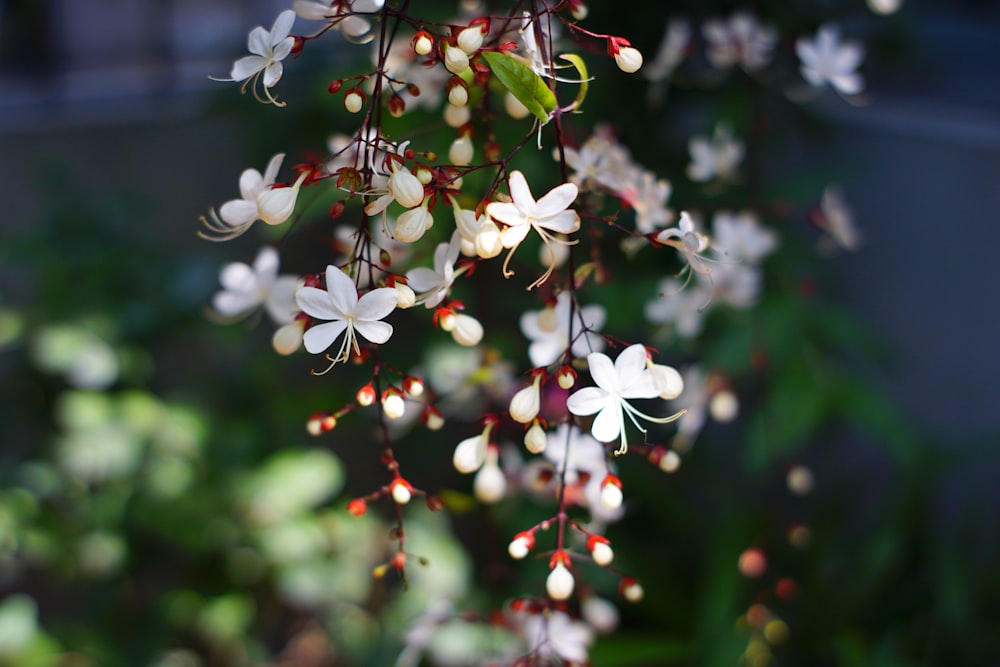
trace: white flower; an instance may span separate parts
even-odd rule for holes
[[[662,41],[654,59],[644,70],[644,77],[648,80],[653,82],[662,81],[670,77],[672,73],[683,60],[691,37],[690,23],[683,20],[672,19],[667,23]]]
[[[711,64],[718,69],[726,69],[738,63],[747,73],[763,69],[770,61],[772,51],[777,41],[777,32],[769,26],[762,26],[754,16],[745,12],[736,12],[727,20],[708,20],[703,26],[703,34],[708,44],[707,56]]]
[[[465,267],[456,271],[454,266],[459,256],[461,237],[457,230],[452,236],[450,243],[439,243],[435,251],[434,258],[434,269],[419,267],[412,269],[406,273],[407,283],[418,294],[417,303],[423,303],[426,308],[436,308],[447,296],[455,279],[464,272]]]
[[[713,228],[712,245],[715,249],[732,259],[756,264],[775,250],[778,244],[777,234],[771,229],[762,225],[754,212],[748,210],[738,213],[722,210],[714,214],[712,224]]]
[[[567,407],[571,413],[580,416],[596,414],[590,431],[598,441],[608,443],[620,438],[621,444],[616,454],[624,454],[627,450],[627,441],[624,418],[627,414],[630,420],[641,432],[647,431],[638,423],[636,416],[654,423],[668,423],[681,416],[683,411],[664,418],[651,417],[634,408],[626,399],[656,398],[661,394],[653,374],[646,372],[647,353],[643,345],[635,344],[622,351],[614,362],[603,353],[592,353],[587,357],[589,369],[596,386],[582,388],[567,398]]]
[[[580,216],[570,208],[578,193],[577,185],[570,183],[564,183],[552,189],[536,202],[521,171],[513,171],[507,179],[512,202],[492,202],[486,206],[486,214],[493,219],[506,225],[499,236],[503,247],[510,249],[503,266],[503,272],[506,278],[514,274],[507,269],[510,257],[532,228],[537,232],[546,246],[552,243],[572,243],[553,236],[549,232],[568,235],[580,229]],[[553,271],[555,265],[550,265],[545,273],[527,288],[530,289],[544,282]]]
[[[347,360],[352,352],[359,353],[357,333],[372,343],[383,344],[391,337],[393,330],[391,324],[380,321],[396,307],[398,297],[396,289],[388,287],[371,290],[359,299],[357,289],[353,281],[336,266],[329,265],[326,272],[326,290],[310,287],[303,287],[296,293],[296,300],[301,310],[311,317],[329,321],[323,324],[311,326],[304,334],[303,343],[308,352],[315,354],[323,352],[345,331],[345,337],[337,356],[332,359],[333,363]]]
[[[594,640],[594,633],[592,628],[584,622],[572,620],[565,612],[554,610],[541,614],[533,614],[524,619],[523,627],[525,636],[529,644],[539,657],[546,658],[556,657],[573,665],[586,664],[588,657],[588,649]]]
[[[840,93],[846,95],[854,95],[861,92],[864,86],[862,76],[856,72],[864,57],[863,47],[857,42],[841,43],[838,28],[834,25],[825,25],[820,27],[815,37],[811,39],[804,37],[798,39],[796,43],[796,52],[801,62],[800,69],[803,77],[814,87],[822,87],[828,82]]]
[[[712,299],[711,287],[706,287],[701,283],[697,283],[694,289],[685,290],[683,282],[671,277],[663,280],[659,286],[658,297],[645,305],[645,315],[650,322],[657,324],[672,324],[677,335],[688,340],[696,336],[702,331],[704,316],[704,305]]]
[[[603,326],[606,315],[604,308],[599,305],[591,305],[573,310],[571,293],[563,291],[557,296],[555,305],[547,307],[541,311],[525,311],[520,318],[520,327],[522,332],[531,342],[528,347],[529,358],[535,367],[543,367],[554,363],[571,346],[574,356],[582,356],[590,352],[603,350],[605,339],[595,333]],[[585,327],[587,333],[581,333]]]
[[[285,155],[280,153],[273,156],[267,166],[263,176],[254,168],[243,170],[239,180],[241,198],[228,201],[220,207],[217,215],[214,210],[210,212],[211,220],[201,219],[207,228],[218,236],[209,236],[200,232],[201,236],[214,240],[226,240],[234,238],[242,234],[259,218],[257,201],[259,196],[274,184]]]
[[[291,275],[278,276],[279,258],[277,250],[269,245],[260,249],[252,267],[244,263],[236,262],[224,266],[220,273],[220,280],[223,290],[213,296],[213,305],[216,311],[227,317],[241,316],[262,305],[275,323],[281,325],[291,322],[298,310],[294,295],[298,284],[298,277]]]
[[[248,35],[248,49],[252,55],[245,56],[234,62],[229,79],[216,79],[222,81],[244,82],[241,90],[245,93],[248,87],[252,87],[255,98],[259,101],[285,107],[284,102],[279,102],[272,94],[269,89],[279,81],[283,72],[282,60],[289,55],[296,40],[289,35],[296,16],[294,10],[284,10],[276,19],[270,31],[265,30],[262,26],[255,27]],[[258,90],[258,83],[263,83],[263,98]]]
[[[726,180],[735,176],[737,168],[744,158],[745,147],[742,141],[733,138],[731,129],[727,126],[721,124],[716,126],[712,139],[701,136],[692,137],[689,143],[689,150],[692,160],[687,169],[687,173],[690,179],[697,182],[706,182],[716,178]]]
[[[326,21],[331,24],[334,29],[338,30],[351,41],[359,43],[364,43],[371,39],[371,21],[366,17],[359,14],[373,14],[381,9],[384,4],[383,0],[354,0],[350,2],[336,2],[329,0],[293,0],[293,10],[301,17],[308,20]]]
[[[661,231],[656,235],[656,241],[675,248],[679,252],[690,269],[698,274],[709,275],[711,268],[707,265],[712,260],[702,255],[710,248],[710,242],[707,236],[699,231],[699,226],[687,211],[681,213],[678,226]]]
[[[302,184],[308,176],[308,172],[302,172],[292,186],[268,189],[261,193],[257,199],[257,216],[268,225],[278,225],[284,223],[294,212],[298,194]]]

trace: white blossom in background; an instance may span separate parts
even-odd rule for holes
[[[386,287],[372,290],[359,298],[355,284],[345,273],[335,266],[329,265],[326,272],[326,290],[313,287],[302,287],[296,294],[296,300],[302,312],[314,318],[328,321],[322,324],[313,324],[304,334],[303,343],[307,351],[313,354],[323,353],[344,332],[344,340],[337,354],[333,359],[334,363],[347,360],[352,352],[359,353],[358,335],[376,344],[383,344],[392,336],[393,326],[380,320],[396,308],[398,298],[396,289]]]
[[[681,256],[686,265],[682,273],[689,269],[695,273],[708,276],[712,269],[709,264],[714,261],[705,255],[712,245],[709,237],[701,231],[699,223],[687,212],[683,211],[677,226],[663,230],[656,235],[656,241],[675,248]]]
[[[712,218],[712,244],[715,249],[730,259],[756,264],[772,253],[778,247],[778,237],[774,230],[762,225],[756,213],[749,211],[734,212],[720,209]]]
[[[213,296],[213,306],[217,312],[225,317],[238,317],[246,315],[262,305],[273,321],[279,325],[290,323],[299,311],[294,295],[300,278],[290,274],[278,276],[279,254],[273,246],[264,246],[258,253],[252,266],[239,262],[230,263],[222,268],[219,279],[223,289]]]
[[[670,402],[673,409],[686,410],[684,419],[678,421],[677,432],[673,441],[674,448],[682,454],[691,447],[703,428],[708,414],[708,407],[710,396],[707,372],[700,365],[694,364],[685,368],[681,371],[684,385],[684,392],[678,397]]]
[[[572,424],[564,423],[546,435],[547,443],[542,455],[556,473],[565,469],[566,501],[589,510],[592,522],[602,525],[619,521],[624,515],[624,507],[609,508],[601,499],[603,481],[612,470],[609,464],[606,447],[589,434]],[[554,495],[556,476],[552,482],[553,487],[546,489]],[[532,467],[527,467],[526,475],[532,475]]]
[[[540,311],[525,311],[520,318],[520,327],[522,332],[531,342],[528,347],[529,358],[535,367],[543,367],[553,363],[572,345],[573,356],[581,357],[591,352],[604,350],[604,338],[595,332],[599,331],[605,322],[606,312],[602,305],[592,305],[584,306],[571,313],[572,297],[568,292],[560,292],[553,306],[549,306]],[[587,332],[582,334],[585,324]]]
[[[571,619],[564,611],[551,610],[541,614],[524,614],[522,622],[523,633],[530,649],[538,658],[547,659],[556,658],[574,665],[587,664],[589,647],[596,637],[593,628],[584,622]]]
[[[691,40],[691,27],[688,21],[680,19],[670,19],[666,26],[662,41],[654,58],[644,69],[643,74],[646,79],[652,82],[659,82],[668,79],[684,59]]]
[[[349,3],[330,0],[294,0],[292,8],[298,16],[306,20],[323,21],[330,23],[333,28],[341,32],[348,40],[360,43],[365,43],[371,39],[371,19],[357,14],[373,14],[381,10],[384,4],[384,0],[354,0]],[[349,4],[349,11],[345,11],[345,5]]]
[[[673,277],[662,279],[659,284],[657,296],[645,304],[644,310],[647,320],[655,324],[671,326],[676,335],[685,339],[693,338],[702,332],[704,322],[704,308],[712,299],[712,285],[698,280],[692,287],[686,289],[684,283]]]
[[[707,58],[714,67],[724,70],[738,64],[746,72],[751,73],[762,69],[770,63],[773,50],[777,42],[778,35],[774,27],[762,25],[754,15],[744,11],[733,13],[728,19],[712,19],[705,22],[701,28],[707,43]]]
[[[621,191],[628,180],[628,175],[636,169],[629,152],[617,141],[606,127],[599,127],[595,131],[579,149],[568,147],[563,150],[567,166],[575,172],[570,177],[570,182],[585,190],[604,188],[613,192]]]
[[[428,67],[423,64],[424,59],[417,56],[410,45],[410,39],[398,39],[393,41],[385,58],[385,75],[400,81],[405,81],[416,86],[419,90],[419,95],[414,96],[405,88],[400,88],[397,92],[405,103],[407,110],[418,108],[432,111],[440,108],[445,97],[446,83],[452,74],[441,67]],[[372,51],[373,62],[377,62],[378,55],[377,49]],[[391,85],[383,76],[383,87]],[[374,86],[374,78],[370,83]]]
[[[737,262],[722,262],[713,270],[710,286],[707,290],[713,303],[722,303],[737,309],[747,309],[757,304],[759,298],[763,279],[762,272],[759,266]]]
[[[251,168],[242,171],[239,181],[239,186],[241,198],[228,201],[219,208],[218,213],[210,210],[210,219],[201,218],[204,224],[216,237],[199,232],[202,237],[212,240],[229,240],[242,234],[255,222],[260,219],[257,202],[260,195],[274,185],[285,154],[279,153],[271,158],[263,175],[258,170]]]
[[[691,161],[687,168],[687,174],[690,179],[697,182],[707,182],[715,179],[728,180],[733,178],[745,155],[745,144],[734,136],[730,127],[720,124],[715,127],[712,137],[694,136],[689,140],[689,149]]]
[[[862,243],[862,236],[857,224],[854,213],[849,206],[842,190],[838,185],[831,184],[825,188],[821,199],[819,219],[817,221],[818,226],[825,231],[829,238],[836,248],[849,251],[855,251],[859,249]]]
[[[244,82],[241,91],[245,92],[250,87],[256,99],[260,102],[283,106],[271,93],[270,88],[277,84],[283,73],[282,61],[290,54],[296,40],[290,34],[297,13],[291,10],[284,10],[275,20],[270,31],[266,30],[261,26],[255,27],[248,35],[248,49],[251,54],[235,61],[228,79],[215,79],[221,81]],[[258,91],[258,84],[263,84],[263,91]]]
[[[796,41],[796,52],[801,62],[800,69],[802,75],[813,87],[823,87],[828,83],[843,95],[855,95],[861,92],[864,86],[863,78],[857,71],[864,57],[864,47],[858,42],[841,42],[838,26],[830,24],[820,27],[814,38],[802,37]]]

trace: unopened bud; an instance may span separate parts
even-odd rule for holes
[[[424,382],[419,378],[411,376],[406,376],[403,380],[402,385],[404,392],[413,397],[419,397],[423,395],[425,387]]]
[[[391,387],[383,393],[381,400],[382,407],[385,414],[389,419],[396,419],[402,417],[405,412],[405,401],[397,389]]]
[[[278,328],[272,336],[272,346],[277,353],[286,356],[292,354],[300,348],[302,343],[304,324],[302,320],[297,319]]]
[[[539,454],[543,452],[547,445],[547,436],[539,423],[535,421],[525,434],[524,441],[525,448],[530,452],[534,454]]]
[[[476,475],[473,483],[474,495],[481,502],[485,504],[494,504],[503,498],[506,492],[507,485],[506,478],[498,463],[498,454],[494,446],[488,449],[485,462]]]
[[[466,166],[471,162],[474,155],[474,148],[471,139],[467,136],[460,136],[453,141],[449,149],[449,159],[452,164],[459,166]]]
[[[300,187],[307,176],[308,172],[303,172],[297,179],[293,186],[265,190],[258,195],[257,200],[258,217],[269,225],[278,225],[284,223],[294,212],[296,202]]]
[[[364,107],[364,97],[362,93],[356,89],[353,89],[344,96],[344,105],[346,110],[351,113],[358,113]]]
[[[419,31],[412,41],[412,47],[417,54],[421,56],[426,56],[433,50],[433,38],[426,31]]]
[[[624,598],[630,602],[634,603],[640,601],[644,595],[644,591],[641,585],[636,579],[626,578],[621,581],[620,590]]]
[[[639,70],[643,63],[643,57],[640,51],[630,46],[620,47],[614,58],[618,67],[624,72],[629,73],[633,73]]]
[[[564,365],[560,367],[557,376],[557,382],[560,387],[565,390],[571,389],[575,384],[577,377],[577,373],[570,365]]]
[[[357,391],[356,396],[356,400],[360,406],[365,407],[372,405],[376,398],[376,392],[372,384],[368,383]]]
[[[387,187],[389,192],[399,204],[408,209],[420,206],[424,199],[424,187],[418,177],[404,166],[394,170],[388,181]]]
[[[402,505],[407,504],[412,498],[412,486],[402,478],[398,478],[391,484],[390,491],[393,499],[397,504]]]
[[[476,234],[475,243],[476,252],[479,257],[486,259],[493,258],[500,254],[503,248],[500,236],[500,231],[497,225],[491,220],[486,220],[480,227]]]
[[[467,105],[460,106],[450,103],[445,105],[444,114],[444,118],[445,122],[449,127],[458,128],[468,123],[471,119],[471,111]]]
[[[422,419],[424,423],[429,430],[436,431],[443,427],[444,423],[444,418],[438,409],[433,406],[428,405],[422,413]]]
[[[546,590],[548,594],[553,600],[560,601],[568,599],[572,595],[575,585],[575,580],[573,575],[563,562],[568,559],[563,552],[557,552],[555,556],[560,557],[555,565],[551,570],[546,580]]]
[[[433,226],[433,216],[425,206],[418,206],[407,211],[400,215],[396,220],[394,226],[394,237],[401,242],[410,243],[417,241],[423,236],[425,232]]]
[[[455,85],[450,88],[448,95],[448,101],[450,105],[457,107],[464,107],[468,104],[469,98],[468,91],[464,85]]]
[[[457,37],[456,42],[459,48],[465,53],[470,55],[476,52],[482,46],[484,39],[483,32],[479,26],[472,26],[460,31]]]
[[[593,535],[588,538],[587,548],[590,552],[593,559],[596,564],[603,567],[608,565],[613,561],[614,553],[608,540],[603,537]]]
[[[519,560],[525,558],[534,547],[535,541],[533,534],[526,532],[522,532],[517,534],[508,546],[508,553],[514,559]]]
[[[416,297],[414,291],[406,283],[396,282],[394,286],[397,292],[397,308],[404,309],[411,307],[415,304]]]
[[[616,476],[609,474],[602,483],[600,498],[603,505],[609,509],[617,509],[622,505],[623,499],[623,494],[620,481]]]
[[[462,346],[471,347],[479,344],[483,338],[484,332],[483,326],[478,320],[471,316],[460,313],[455,315],[455,325],[451,332],[453,339]]]
[[[446,69],[453,74],[460,75],[468,69],[470,64],[469,55],[460,48],[446,46],[444,54],[444,64]]]
[[[521,119],[525,118],[531,114],[531,111],[511,93],[508,91],[504,98],[504,107],[506,112],[514,119]]]
[[[541,373],[537,373],[531,385],[523,388],[514,394],[509,405],[509,413],[511,418],[520,423],[528,423],[535,419],[538,414],[540,407],[540,382],[542,377]]]

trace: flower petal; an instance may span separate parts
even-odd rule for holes
[[[355,313],[358,303],[357,289],[352,279],[336,266],[328,265],[326,272],[326,288],[331,297],[334,307],[338,309],[342,317]]]
[[[518,207],[511,203],[501,202],[493,202],[487,205],[486,210],[487,215],[494,220],[512,226],[526,225],[527,219]]]
[[[546,218],[555,215],[560,212],[565,211],[576,198],[578,193],[578,189],[576,185],[572,183],[565,183],[554,188],[547,193],[537,202],[534,214],[536,218]]]
[[[295,296],[296,302],[301,311],[314,318],[322,320],[346,320],[346,314],[336,307],[334,300],[328,291],[313,287],[307,286],[298,290]]]
[[[265,186],[264,180],[260,173],[255,169],[252,168],[242,171],[239,181],[239,187],[242,198],[249,201],[255,201],[257,197],[263,190]]]
[[[359,322],[380,320],[396,308],[399,294],[395,288],[386,287],[372,290],[361,297],[354,309],[354,314]]]
[[[240,199],[238,200],[232,200],[223,204],[219,210],[219,216],[226,224],[236,227],[248,224],[258,219],[256,203]]]
[[[606,391],[618,391],[618,377],[614,364],[606,354],[594,352],[587,356],[589,370],[596,385]]]
[[[258,26],[251,30],[248,36],[248,51],[256,56],[260,56],[262,61],[269,55],[271,43],[270,38],[270,34],[262,26]]]
[[[579,215],[574,210],[564,210],[552,216],[537,219],[536,222],[539,226],[555,232],[567,234],[575,232],[580,229],[581,223]]]
[[[289,35],[293,26],[296,15],[294,10],[289,9],[281,12],[275,20],[273,24],[269,35],[270,39],[270,45],[275,46],[287,38]]]
[[[268,65],[264,72],[263,81],[264,86],[268,88],[273,87],[281,78],[283,71],[283,66],[281,62],[276,61]]]
[[[646,367],[647,352],[643,344],[634,344],[622,351],[617,358],[614,365],[619,384],[619,389],[624,396],[631,386],[639,381]],[[631,395],[627,397],[633,398],[640,397]]]
[[[238,82],[244,81],[254,75],[266,66],[267,60],[263,57],[256,55],[250,55],[241,58],[234,62],[230,75],[231,80]]]
[[[611,403],[616,402],[608,392],[600,388],[591,386],[582,388],[568,397],[566,402],[567,408],[571,413],[580,416],[584,416],[596,413],[603,409]]]
[[[263,286],[271,285],[276,279],[280,261],[279,255],[276,249],[272,246],[264,246],[259,251],[253,265],[253,269],[257,276],[258,282]]]
[[[354,324],[355,331],[372,343],[381,344],[387,342],[393,333],[393,326],[383,321],[376,321],[356,320]]]
[[[416,292],[425,292],[438,287],[442,282],[442,276],[437,272],[425,267],[418,267],[410,270],[406,273],[407,285]]]
[[[279,170],[282,164],[285,154],[283,153],[278,153],[272,157],[267,166],[263,178],[263,184],[265,187],[274,184]],[[246,197],[249,199],[255,199],[260,192],[253,194],[253,197]]]
[[[291,322],[299,310],[295,297],[299,281],[297,277],[289,275],[284,275],[276,278],[271,287],[265,303],[265,307],[268,313],[277,324],[285,324]]]
[[[513,171],[508,178],[508,186],[511,198],[517,209],[527,216],[533,216],[535,212],[536,204],[530,189],[522,172],[518,171]]]
[[[257,295],[252,292],[242,292],[222,291],[215,294],[213,300],[213,307],[216,312],[226,317],[234,317],[242,314],[254,308],[259,305],[259,300]]]
[[[258,284],[257,278],[251,267],[241,262],[234,262],[226,265],[220,270],[220,283],[227,291],[236,292],[251,292],[256,291]]]
[[[618,401],[614,401],[601,410],[594,419],[591,429],[591,433],[598,441],[606,443],[616,440],[620,437],[622,428],[624,427],[622,410],[621,405]]]
[[[311,327],[304,333],[303,340],[303,345],[308,352],[314,354],[318,354],[328,349],[347,327],[347,322],[342,320],[329,322]]]
[[[505,248],[511,248],[516,246],[522,242],[527,235],[530,229],[530,225],[507,226],[500,234],[500,239],[501,245]]]

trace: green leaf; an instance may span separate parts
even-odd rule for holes
[[[544,124],[548,121],[550,113],[556,108],[557,101],[554,94],[548,87],[543,79],[528,66],[514,56],[499,52],[486,51],[482,54],[488,65],[501,84],[510,92],[534,115]]]
[[[580,87],[577,95],[574,101],[570,107],[574,113],[579,113],[580,109],[588,91],[589,83],[588,73],[584,60],[575,54],[563,54],[559,57],[568,61],[576,68],[579,75],[579,83]]]

